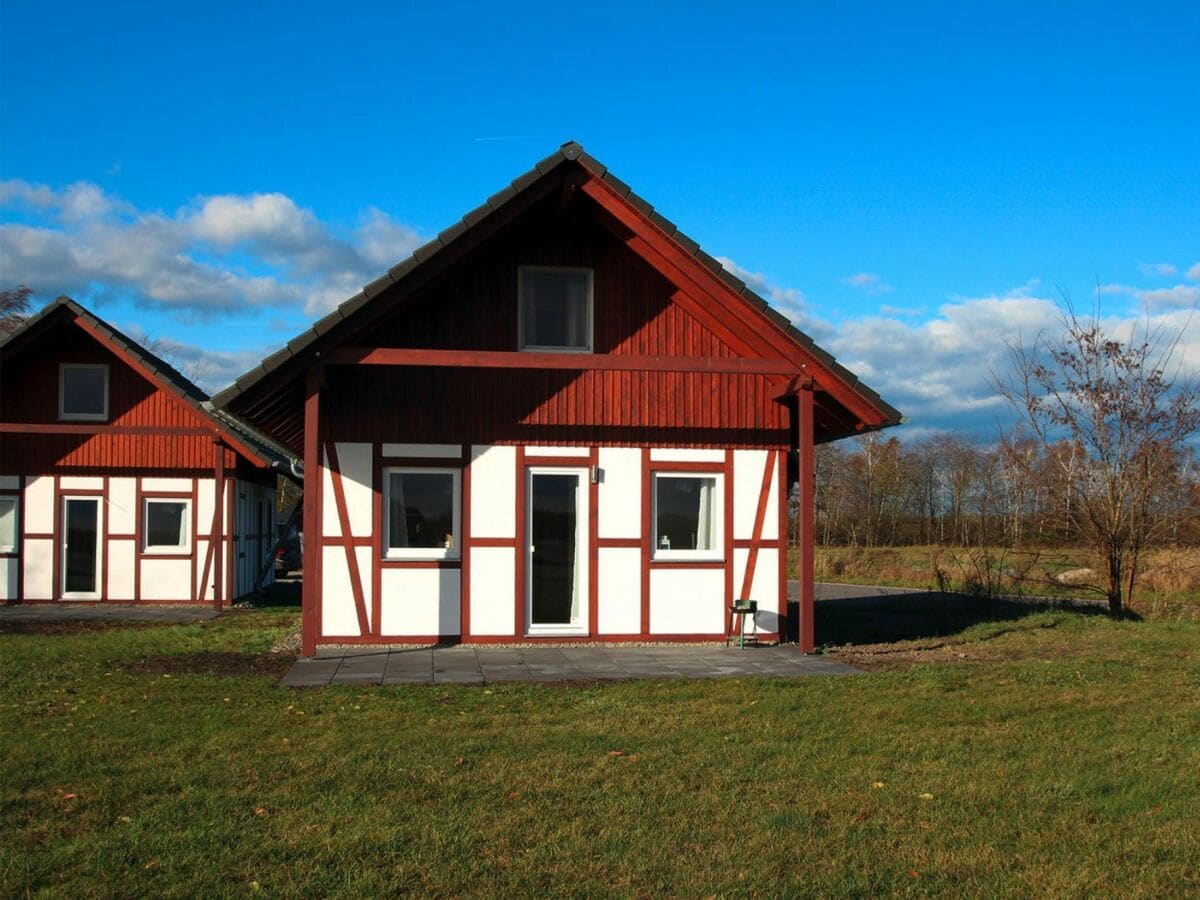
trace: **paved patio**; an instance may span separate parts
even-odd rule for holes
[[[618,680],[679,678],[784,677],[861,674],[861,670],[825,657],[801,655],[794,646],[748,648],[744,650],[707,645],[613,646],[582,645],[566,647],[515,647],[463,646],[389,650],[380,648],[319,651],[317,657],[299,660],[282,680],[282,685],[294,687],[318,687],[333,684],[477,684],[501,682],[550,682],[580,680]]]
[[[19,622],[40,621],[46,622],[76,620],[94,620],[156,622],[166,624],[186,623],[215,618],[220,614],[214,609],[183,606],[155,606],[98,603],[91,605],[25,604],[0,605],[0,622],[9,621]]]

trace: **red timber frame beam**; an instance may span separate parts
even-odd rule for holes
[[[798,606],[799,621],[797,630],[799,649],[804,653],[812,653],[815,648],[814,619],[814,593],[815,589],[814,558],[815,521],[814,508],[814,399],[812,386],[799,387],[796,392],[797,402],[796,411],[798,431],[798,465],[799,499],[797,514],[799,563],[798,570],[799,589]]]
[[[320,537],[321,521],[320,501],[322,496],[319,423],[322,373],[318,367],[307,374],[304,410],[304,464],[305,486],[303,498],[303,532],[305,536],[302,557],[302,656],[309,657],[315,656],[319,616],[321,549]]]
[[[225,461],[224,446],[220,439],[214,439],[213,445],[214,453],[214,519],[209,541],[209,552],[213,554],[213,575],[214,595],[213,604],[215,609],[222,610],[224,602],[225,523],[226,519],[225,504]]]
[[[802,373],[797,364],[783,359],[765,359],[702,357],[672,357],[625,354],[555,353],[498,351],[437,350],[389,348],[345,347],[331,352],[324,360],[327,364],[449,367],[556,370],[571,371],[580,370],[651,371],[797,376]]]
[[[37,434],[130,435],[191,436],[213,436],[217,434],[216,429],[199,427],[126,426],[52,423],[22,423],[0,422],[0,433]]]

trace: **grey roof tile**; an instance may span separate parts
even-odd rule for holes
[[[670,220],[655,210],[651,212],[649,217],[652,223],[670,236],[676,234],[678,230],[677,226]]]
[[[611,170],[606,172],[602,179],[604,183],[612,188],[617,194],[623,198],[627,197],[631,192],[630,186],[614,175]]]
[[[494,210],[509,200],[516,196],[516,190],[510,185],[488,198],[487,205]]]
[[[418,264],[425,261],[442,249],[443,244],[439,238],[434,239],[422,245],[412,252],[412,257]]]
[[[373,298],[381,293],[393,285],[394,281],[390,274],[385,274],[371,282],[363,288],[362,294],[369,298]],[[343,312],[345,310],[343,304]]]

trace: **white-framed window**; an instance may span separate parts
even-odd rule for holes
[[[148,554],[163,553],[188,553],[191,548],[190,519],[191,501],[187,499],[159,498],[145,498],[143,508],[143,551]]]
[[[66,363],[59,366],[59,420],[106,421],[109,415],[109,366],[104,364],[74,364]]]
[[[654,541],[653,558],[657,560],[722,560],[724,555],[723,535],[724,477],[718,473],[683,473],[655,472],[653,476],[653,509]]]
[[[12,553],[16,551],[17,535],[17,526],[18,514],[17,510],[18,498],[14,495],[0,496],[0,553]]]
[[[577,352],[592,352],[593,310],[593,274],[591,269],[577,268],[524,266],[519,269],[518,295],[519,299],[519,348],[528,351]]]
[[[408,467],[385,469],[383,506],[384,534],[384,557],[390,559],[456,559],[460,557],[461,470],[456,468]]]

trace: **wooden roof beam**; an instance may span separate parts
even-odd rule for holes
[[[362,365],[521,369],[567,371],[605,370],[614,371],[648,371],[721,374],[748,374],[782,376],[798,376],[801,370],[789,360],[730,357],[671,357],[624,354],[405,349],[397,348],[345,347],[333,351],[324,358],[324,363],[339,365]]]

